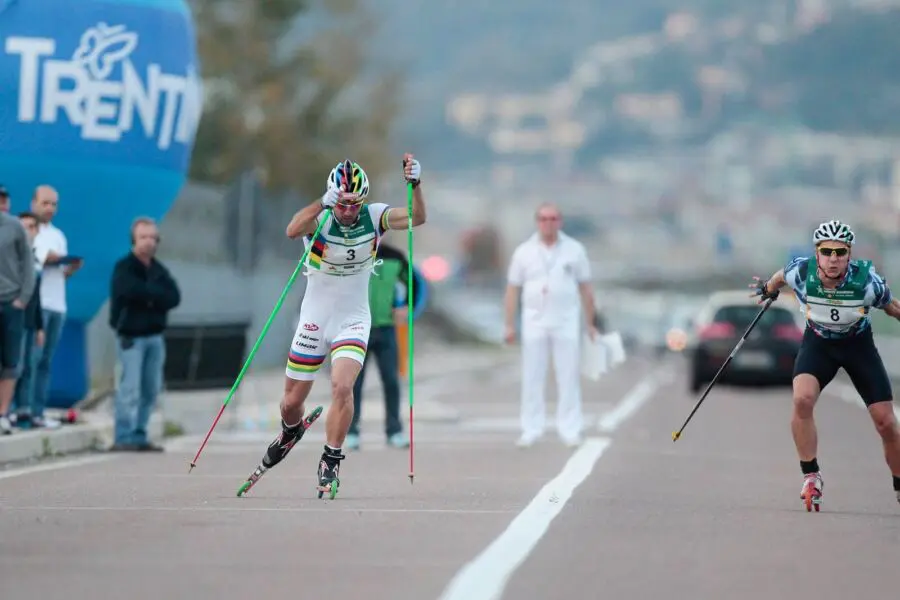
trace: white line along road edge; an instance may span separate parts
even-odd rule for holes
[[[100,455],[71,459],[19,468],[13,468],[6,470],[0,470],[0,480],[7,479],[36,473],[71,468],[91,464],[109,461],[117,457],[112,455]]]
[[[527,506],[494,542],[460,571],[447,586],[440,600],[496,600],[500,598],[510,576],[527,557],[548,529],[551,522],[558,515],[577,487],[587,478],[596,462],[611,443],[608,438],[587,438],[569,459],[560,473],[543,487]]]

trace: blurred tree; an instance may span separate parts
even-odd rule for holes
[[[355,0],[190,0],[195,19],[206,101],[192,159],[190,176],[195,180],[219,183],[231,182],[244,169],[255,168],[261,173],[267,189],[273,192],[295,191],[304,196],[318,196],[323,192],[328,171],[339,161],[348,157],[361,163],[372,178],[388,167],[398,167],[398,158],[390,156],[386,146],[392,123],[397,113],[401,82],[398,72],[378,73],[369,84],[364,83],[365,55],[364,41],[370,38],[373,24]]]

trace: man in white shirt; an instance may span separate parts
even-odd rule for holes
[[[562,214],[554,204],[543,204],[535,211],[538,231],[514,251],[508,270],[508,283],[505,297],[506,341],[512,344],[516,337],[515,318],[518,298],[522,299],[521,322],[522,364],[521,417],[522,435],[518,443],[522,446],[530,446],[543,436],[545,425],[545,408],[544,391],[549,358],[553,357],[558,399],[556,423],[558,433],[565,445],[574,446],[580,443],[583,424],[580,383],[580,342],[582,318],[589,337],[593,340],[598,333],[594,324],[594,302],[590,279],[590,267],[585,248],[580,242],[561,232]]]
[[[68,255],[67,239],[64,233],[52,224],[52,219],[56,216],[58,208],[58,193],[52,186],[43,185],[36,187],[32,200],[32,212],[36,214],[40,222],[38,234],[34,241],[35,256],[42,266],[42,274],[40,284],[41,304],[44,329],[44,345],[35,349],[32,359],[34,381],[31,393],[31,413],[32,425],[36,427],[58,427],[60,422],[43,417],[50,381],[50,371],[53,357],[61,335],[67,312],[66,293],[66,279],[81,267],[81,261],[63,265],[59,261]]]

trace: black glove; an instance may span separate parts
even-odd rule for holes
[[[768,281],[764,280],[761,280],[757,278],[755,284],[750,287],[755,287],[755,294],[765,300],[769,299],[773,300],[777,299],[780,293],[780,290],[769,291],[766,285]]]

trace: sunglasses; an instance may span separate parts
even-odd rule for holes
[[[823,256],[829,257],[833,255],[840,257],[844,257],[849,253],[849,249],[845,248],[829,248],[820,248],[819,253]]]

